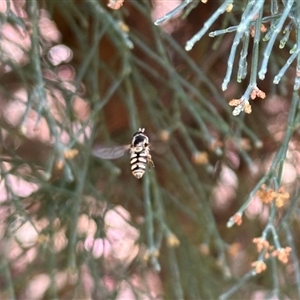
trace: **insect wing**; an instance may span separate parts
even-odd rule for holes
[[[100,146],[93,149],[93,155],[100,158],[107,159],[116,159],[124,155],[126,151],[128,151],[130,147],[130,145],[122,145],[124,146],[106,147],[102,147]]]

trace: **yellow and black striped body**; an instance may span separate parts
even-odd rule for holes
[[[139,179],[144,175],[148,164],[154,165],[151,158],[149,144],[149,140],[148,136],[144,133],[145,129],[143,128],[139,128],[139,131],[134,134],[132,138],[132,141],[130,145],[126,145],[113,147],[95,147],[93,150],[93,155],[100,158],[107,159],[115,159],[123,156],[129,149],[130,153],[130,157],[131,171],[134,176]]]
[[[138,132],[133,135],[132,141],[130,149],[130,157],[131,171],[133,175],[134,176],[139,179],[143,176],[146,170],[148,164],[153,164],[150,153],[149,143],[149,139],[147,135],[144,134],[144,128],[142,129],[140,128]]]

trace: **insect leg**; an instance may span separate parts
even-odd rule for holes
[[[150,167],[155,167],[154,162],[153,164],[152,158],[149,152],[147,156],[147,161],[148,165],[152,166]]]

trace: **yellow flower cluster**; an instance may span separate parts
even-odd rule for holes
[[[229,221],[227,223],[227,227],[231,227],[235,224],[239,226],[242,224],[242,213],[239,212],[230,217]]]
[[[167,235],[167,244],[171,247],[178,247],[180,244],[180,242],[176,235],[172,233],[171,233]]]
[[[233,8],[233,4],[229,4],[226,9],[226,12],[231,12]],[[203,3],[203,0],[202,1]]]
[[[270,245],[269,242],[261,237],[257,238],[255,238],[254,237],[253,242],[256,246],[257,250],[259,253],[264,250],[270,251],[270,250],[272,251],[273,250],[273,246]]]
[[[232,99],[229,103],[229,105],[235,107],[233,114],[235,116],[240,114],[240,112],[244,111],[245,113],[250,114],[252,111],[252,109],[248,99],[244,99],[240,98],[241,99]],[[253,100],[257,98],[265,99],[266,98],[266,94],[257,87],[254,87],[251,92],[250,97]]]
[[[233,217],[233,221],[235,225],[236,223],[239,227],[242,223],[242,214],[238,213],[236,213]]]
[[[64,156],[64,158],[69,159],[73,159],[76,155],[77,157],[77,155],[79,151],[76,149],[67,149],[69,150],[65,150],[63,154]]]
[[[263,99],[267,98],[266,97],[266,96],[265,92],[264,92],[257,87],[255,87],[252,91],[250,95],[250,98],[253,100],[257,98],[257,97]]]
[[[254,26],[253,25],[250,29],[250,33],[251,37],[254,37],[255,35],[255,31],[256,27]],[[268,30],[266,26],[262,24],[261,23],[260,30],[263,34],[264,33]]]
[[[159,139],[164,142],[165,142],[169,141],[170,137],[170,131],[164,129],[162,130],[158,133],[158,135]]]
[[[263,203],[268,204],[273,203],[271,202],[275,201],[275,205],[279,208],[284,206],[286,204],[290,197],[289,193],[285,191],[284,187],[281,187],[276,191],[270,188],[267,188],[265,184],[264,183],[258,192],[257,191],[257,196],[260,198]]]
[[[208,153],[204,151],[201,151],[193,153],[192,159],[195,164],[203,165],[208,163],[209,161]]]
[[[108,7],[115,10],[121,9],[120,8],[123,4],[124,0],[109,0],[107,4]]]
[[[267,266],[266,265],[263,261],[256,261],[251,264],[251,265],[254,269],[257,274],[259,274],[266,270]]]
[[[272,252],[272,255],[278,258],[279,261],[285,264],[288,262],[289,257],[291,250],[291,248],[290,247],[286,247],[284,248],[283,248],[276,250]]]
[[[159,250],[157,249],[153,249],[152,251],[148,250],[144,253],[143,258],[144,261],[147,262],[149,261],[151,257],[158,258],[160,254]]]
[[[249,101],[244,100],[240,99],[232,99],[229,103],[229,105],[235,107],[233,114],[236,115],[243,111],[248,114],[250,114],[252,111],[251,105],[250,105]]]
[[[288,247],[277,249],[275,250],[274,248],[268,241],[261,237],[257,238],[253,238],[253,242],[256,246],[258,252],[260,253],[265,250],[264,257],[267,260],[270,256],[277,257],[279,261],[285,264],[288,262],[289,256],[292,248]],[[257,261],[253,263],[252,264],[252,268],[253,267],[256,273],[260,273],[266,269],[266,264],[262,261]]]

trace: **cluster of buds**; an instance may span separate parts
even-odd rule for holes
[[[267,98],[266,97],[266,96],[265,92],[261,91],[258,87],[254,87],[256,88],[253,88],[252,93],[251,91],[250,98],[253,100],[257,98],[257,97],[263,99]]]
[[[289,257],[291,250],[291,248],[289,247],[284,247],[286,248],[281,248],[277,250],[274,250],[272,253],[273,256],[278,258],[279,261],[285,264],[288,262]]]
[[[230,218],[227,223],[227,227],[229,228],[233,226],[235,224],[239,226],[242,224],[242,213],[239,212],[237,213]]]
[[[169,141],[170,137],[170,131],[169,131],[165,129],[164,129],[162,130],[158,133],[158,135],[160,140],[164,142],[165,142]]]
[[[250,29],[251,38],[252,37],[256,36],[255,35],[255,31],[256,27],[254,26],[253,25]],[[267,27],[263,24],[261,24],[260,29],[261,32],[263,33],[267,32]]]
[[[233,221],[235,225],[236,223],[239,227],[242,223],[242,214],[238,213],[236,213],[233,217]]]
[[[169,233],[167,236],[167,242],[168,246],[173,247],[178,247],[180,244],[180,242],[176,235],[172,233]]]
[[[160,254],[159,249],[156,248],[151,250],[149,249],[144,253],[143,258],[144,261],[147,262],[149,261],[151,257],[158,258]]]
[[[256,274],[259,274],[266,270],[267,267],[265,262],[261,261],[256,261],[251,264],[251,265],[253,268]]]
[[[253,242],[256,246],[257,250],[259,253],[263,251],[263,250],[267,252],[275,250],[274,249],[274,247],[270,245],[268,241],[261,237],[257,238],[255,238],[254,237]],[[269,257],[264,257],[267,258]]]
[[[270,245],[268,241],[261,237],[257,238],[253,238],[253,242],[256,246],[258,252],[260,253],[264,251],[264,259],[267,259],[271,257],[269,256],[276,257],[277,257],[279,261],[285,264],[288,262],[289,257],[291,250],[291,248],[289,247],[274,249],[274,246]],[[257,261],[251,264],[257,274],[260,273],[266,269],[266,264],[262,261]]]
[[[211,151],[216,151],[216,149],[221,148],[224,146],[222,141],[217,139],[213,139],[210,143],[209,146],[208,146]]]
[[[72,159],[79,154],[77,149],[66,149],[63,153],[63,157],[58,158],[55,164],[55,169],[58,170],[62,170],[65,165],[65,159]]]
[[[128,25],[122,21],[119,21],[118,24],[119,27],[123,32],[128,33],[129,33],[130,29]]]
[[[239,115],[242,111],[243,111],[248,114],[249,114],[252,112],[252,108],[248,100],[241,98],[239,99],[232,99],[229,103],[229,105],[235,107],[232,114],[235,116]],[[254,87],[251,92],[250,94],[250,98],[253,100],[257,98],[265,99],[266,95],[266,94],[257,87]]]
[[[229,103],[229,105],[235,107],[232,114],[235,116],[239,115],[242,111],[243,111],[248,114],[249,114],[253,111],[252,110],[251,106],[248,100],[238,99],[232,99]]]
[[[204,151],[200,151],[193,153],[192,157],[192,161],[196,164],[203,165],[207,164],[209,161],[208,153]]]
[[[280,187],[277,192],[276,194],[275,201],[277,207],[282,207],[286,204],[290,197],[290,195],[289,193],[285,191],[284,187]]]
[[[76,155],[77,157],[78,151],[77,149],[76,149],[68,149],[64,151],[63,154],[65,159],[73,159]]]
[[[278,207],[279,208],[284,206],[286,204],[290,197],[289,193],[285,191],[284,187],[281,187],[276,191],[270,188],[267,188],[265,184],[263,184],[260,189],[257,193],[257,195],[261,200],[263,203],[268,204],[272,203],[274,200],[276,207]]]
[[[226,9],[226,12],[231,12],[233,8],[233,4],[232,3],[228,5]],[[202,1],[203,3],[203,0]]]
[[[250,139],[246,138],[241,138],[238,140],[238,144],[243,150],[247,151],[251,150],[252,147]]]
[[[108,7],[115,10],[121,9],[120,8],[123,4],[124,0],[109,0],[107,4]]]

